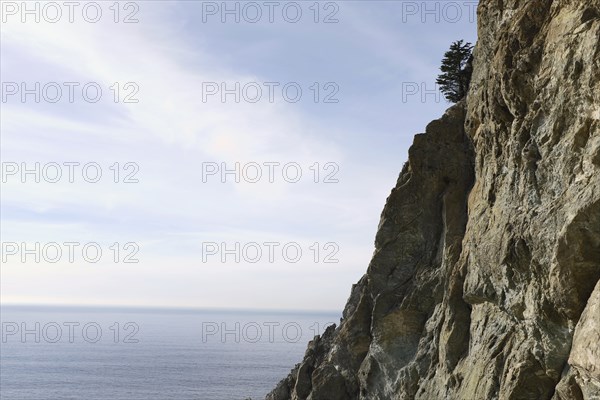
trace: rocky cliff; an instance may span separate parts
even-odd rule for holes
[[[478,10],[478,41],[475,50],[473,79],[467,99],[449,109],[442,118],[429,124],[424,134],[416,135],[406,163],[383,211],[375,243],[375,251],[365,276],[353,287],[339,327],[332,327],[309,344],[305,357],[266,399],[272,400],[413,399],[484,399],[600,399],[600,0],[481,0]]]

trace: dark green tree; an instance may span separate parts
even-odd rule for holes
[[[448,101],[456,103],[466,96],[470,84],[472,72],[472,51],[473,47],[470,42],[465,43],[461,40],[452,43],[449,50],[444,55],[440,69],[442,72],[438,77],[436,81],[445,97]]]

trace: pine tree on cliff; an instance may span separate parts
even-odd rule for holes
[[[445,54],[440,68],[442,72],[438,77],[436,81],[439,86],[440,84],[440,89],[448,101],[456,103],[466,96],[470,84],[472,71],[472,52],[473,46],[468,42],[463,44],[463,39],[452,43],[449,50]]]

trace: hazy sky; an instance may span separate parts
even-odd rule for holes
[[[244,2],[156,1],[79,3],[71,10],[60,3],[29,2],[31,14],[24,14],[20,2],[2,2],[1,51],[1,145],[2,175],[1,208],[2,263],[1,270],[1,303],[40,303],[338,310],[343,307],[352,285],[366,271],[381,210],[403,164],[414,133],[423,132],[427,122],[440,116],[450,104],[432,93],[441,58],[453,39],[476,40],[475,2],[340,1],[336,2]],[[233,171],[239,163],[239,184],[234,171],[222,176],[223,167]]]

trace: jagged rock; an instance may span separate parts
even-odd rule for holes
[[[505,399],[600,400],[600,0],[481,0],[478,8],[479,39],[475,49],[471,87],[466,100],[450,108],[441,119],[431,122],[424,133],[416,136],[407,161],[383,211],[375,242],[375,253],[364,277],[353,287],[340,326],[313,340],[303,362],[268,396],[268,400],[401,399],[449,399],[472,400]]]
[[[600,280],[591,295],[576,327],[569,359],[562,378],[558,386],[553,400],[582,399],[600,399],[600,387]]]

